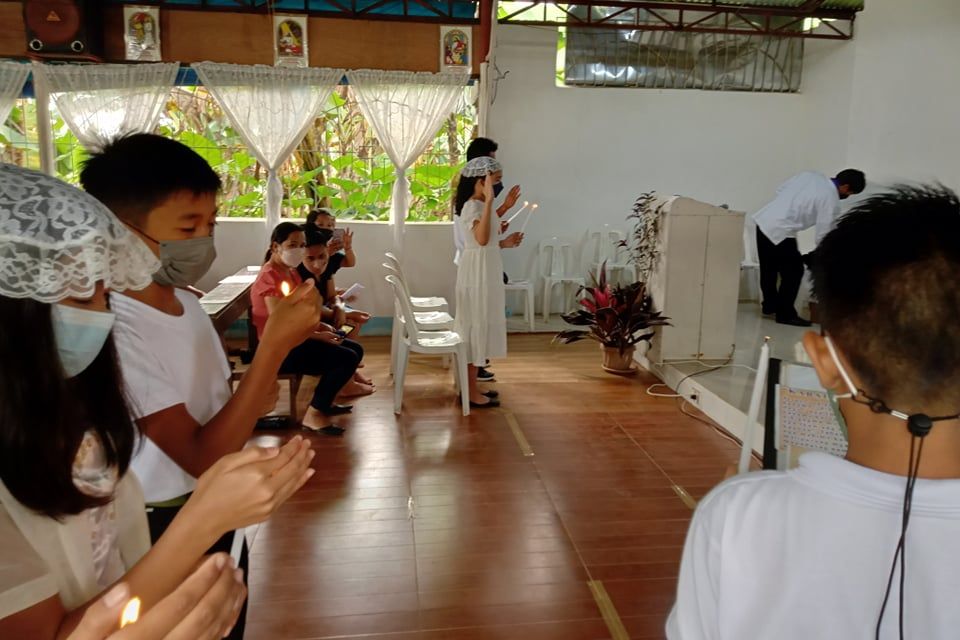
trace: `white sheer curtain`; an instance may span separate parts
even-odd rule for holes
[[[20,96],[30,70],[30,66],[22,63],[0,61],[0,126],[4,123],[9,115],[16,100]]]
[[[394,248],[402,253],[403,241],[403,227],[409,207],[410,186],[405,173],[432,141],[445,119],[449,116],[469,79],[469,75],[463,72],[446,72],[437,74],[389,71],[361,70],[347,72],[348,80],[363,114],[386,152],[395,166],[396,178],[392,193],[391,222],[394,227]]]
[[[46,86],[57,109],[67,125],[85,148],[91,151],[100,148],[117,136],[154,130],[165,102],[176,80],[179,62],[146,64],[98,64],[78,65],[74,64],[52,65],[33,63],[34,77],[39,76]]]
[[[268,232],[280,222],[283,189],[277,172],[302,139],[332,91],[343,77],[343,69],[274,67],[260,65],[250,66],[205,62],[194,65],[202,82],[216,99],[252,153],[268,171],[266,198],[266,217]]]

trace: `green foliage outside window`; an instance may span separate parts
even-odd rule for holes
[[[284,187],[283,216],[304,217],[311,207],[324,206],[336,210],[341,218],[376,221],[387,220],[396,171],[364,119],[347,86],[340,86],[333,92],[325,109],[280,171]],[[219,174],[223,182],[220,207],[221,215],[233,217],[262,217],[265,198],[266,171],[250,153],[213,98],[201,87],[178,87],[173,90],[162,115],[158,132],[186,144],[204,157]],[[452,182],[464,162],[466,146],[475,134],[476,109],[469,104],[449,117],[430,146],[407,173],[412,195],[408,221],[437,221],[451,218]],[[19,100],[6,123],[0,123],[0,160],[39,169],[39,159],[34,100]],[[53,112],[57,174],[66,181],[77,184],[85,152],[59,116]]]

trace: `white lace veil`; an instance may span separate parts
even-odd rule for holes
[[[107,287],[116,291],[142,289],[149,285],[160,264],[148,247],[122,224],[107,208],[92,196],[51,176],[0,162],[0,295],[12,298],[27,298],[51,304],[68,297],[91,297],[99,280]]]
[[[466,163],[461,172],[462,177],[482,177],[502,170],[502,166],[496,159],[486,156],[482,156],[473,159]]]

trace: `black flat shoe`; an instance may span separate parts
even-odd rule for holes
[[[499,400],[494,399],[490,399],[485,403],[477,403],[470,400],[470,407],[472,408],[479,409],[493,408],[501,406]]]
[[[480,381],[490,382],[495,380],[495,374],[483,367],[478,367],[477,379]]]
[[[775,323],[789,326],[802,327],[811,327],[813,323],[798,316],[797,317],[787,318],[782,318],[778,317]]]
[[[351,412],[353,408],[353,405],[333,404],[325,410],[322,410],[322,413],[327,416],[334,416],[346,414]]]
[[[301,424],[302,429],[309,432],[331,436],[343,436],[345,429],[332,424],[319,428],[317,428]]]
[[[481,394],[490,399],[495,399],[499,397],[499,392],[495,390],[491,390]]]

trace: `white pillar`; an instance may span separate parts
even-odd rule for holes
[[[36,105],[37,125],[38,131],[40,163],[42,172],[55,176],[55,167],[56,157],[52,121],[50,110],[50,96],[49,91],[39,74],[33,73],[33,82]]]

